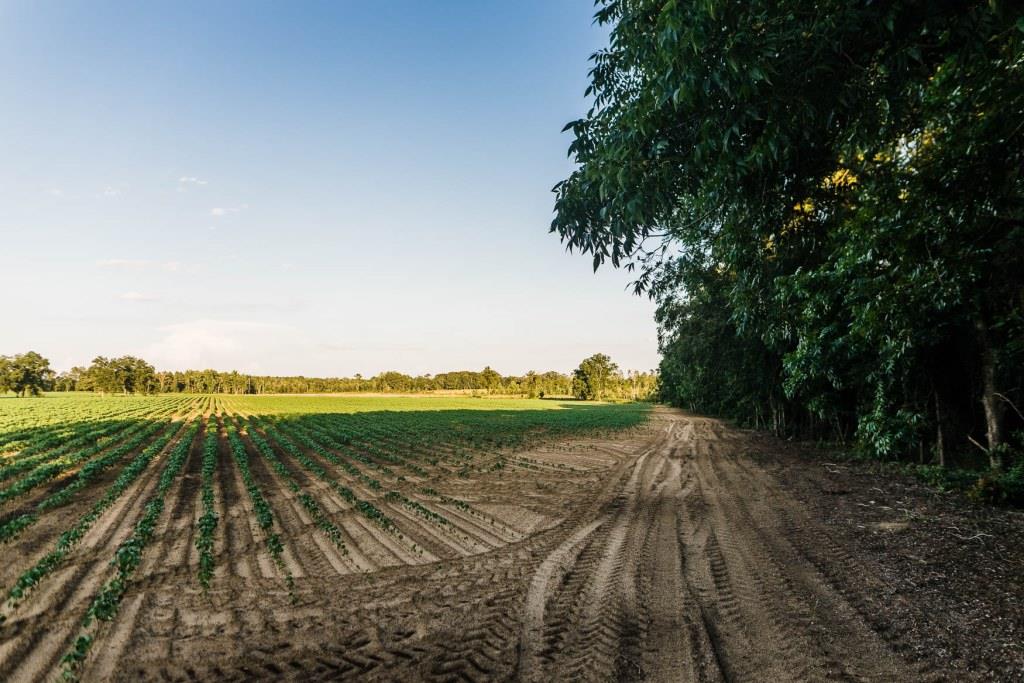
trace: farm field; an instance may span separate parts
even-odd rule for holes
[[[388,569],[457,560],[513,544],[561,520],[560,497],[611,459],[609,453],[580,453],[587,443],[556,445],[570,435],[597,438],[639,427],[649,410],[640,404],[595,406],[556,401],[449,398],[183,396],[139,398],[52,395],[44,398],[0,401],[0,538],[7,561],[0,570],[3,589],[0,679],[32,680],[54,674],[100,678],[131,672],[118,663],[174,660],[174,640],[193,628],[222,634],[246,626],[233,620],[255,598],[277,618],[294,619],[308,604],[343,591],[336,577],[374,574]],[[231,658],[238,644],[225,643],[220,654]],[[532,479],[531,491],[518,488],[523,477]],[[206,661],[216,661],[217,650],[207,651]],[[155,675],[160,667],[136,672]]]
[[[981,680],[1024,662],[1024,653],[1001,644],[1014,640],[1013,595],[979,591],[970,610],[953,608],[955,596],[927,592],[945,560],[969,551],[998,574],[1024,561],[1012,519],[983,526],[900,481],[859,480],[843,467],[809,468],[772,439],[668,408],[643,405],[459,398],[180,395],[137,398],[50,395],[39,399],[0,399],[0,587],[0,680],[389,680],[474,681],[503,680],[944,680]],[[898,505],[962,529],[970,524],[1001,543],[966,547],[896,511]]]

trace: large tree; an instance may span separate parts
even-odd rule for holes
[[[605,397],[608,393],[614,380],[618,377],[618,366],[607,355],[598,353],[583,360],[573,374],[573,393],[577,398],[585,400],[599,400]]]
[[[680,0],[600,0],[597,21],[611,28],[609,47],[594,55],[589,91],[594,103],[587,116],[568,125],[576,171],[556,187],[556,217],[552,227],[571,248],[591,255],[595,268],[606,261],[637,270],[636,288],[658,298],[664,395],[674,402],[791,432],[844,438],[852,434],[871,452],[888,455],[931,452],[942,463],[951,442],[961,451],[983,442],[993,467],[1001,467],[1010,405],[1024,403],[1024,125],[1024,5],[976,0],[959,3],[734,0],[714,3]]]
[[[139,393],[147,394],[159,390],[160,386],[153,366],[142,359],[130,356],[109,359],[102,356],[95,358],[78,383],[78,388],[108,393],[120,393],[124,394]]]
[[[53,379],[54,374],[50,367],[48,359],[33,351],[9,356],[0,356],[0,393],[10,391],[21,397],[28,395],[36,396],[49,387]]]

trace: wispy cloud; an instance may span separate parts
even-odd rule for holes
[[[51,188],[47,190],[47,194],[54,197],[62,197],[64,194],[63,190],[59,188]]]
[[[207,185],[208,181],[195,176],[182,176],[178,178],[176,190],[181,193],[187,192],[191,189],[200,188]]]
[[[125,292],[118,295],[118,299],[126,301],[139,302],[151,302],[159,300],[154,296],[145,294],[135,291],[128,291],[130,292]]]
[[[215,207],[209,210],[210,216],[215,217],[221,217],[243,211],[249,208],[247,204],[243,204],[232,207]]]
[[[143,268],[149,265],[151,261],[143,259],[104,259],[96,262],[96,266],[103,268]]]
[[[121,195],[121,190],[112,186],[106,186],[102,192],[102,195],[106,197],[115,197]]]
[[[96,265],[101,268],[114,269],[139,270],[162,270],[170,272],[176,272],[182,269],[182,263],[173,260],[165,261],[155,261],[147,259],[104,259],[96,262]]]

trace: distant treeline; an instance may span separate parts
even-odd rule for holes
[[[479,371],[466,370],[416,376],[388,370],[367,379],[358,374],[353,377],[322,378],[299,376],[267,376],[212,370],[159,371],[142,359],[130,356],[116,358],[96,357],[88,367],[79,366],[58,374],[49,369],[49,361],[33,352],[2,358],[12,382],[0,382],[1,390],[12,389],[18,394],[37,393],[41,390],[66,391],[89,391],[107,393],[223,393],[232,394],[365,392],[370,393],[401,393],[443,391],[462,391],[531,397],[558,396],[646,400],[657,392],[657,374],[630,371],[623,374],[606,356],[597,355],[588,360],[572,375],[552,371],[540,373],[531,371],[521,376],[504,376],[489,367]],[[594,358],[604,359],[603,365],[594,370]]]

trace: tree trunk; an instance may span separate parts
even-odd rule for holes
[[[1004,406],[998,401],[996,383],[996,360],[994,351],[991,346],[986,325],[983,320],[977,319],[976,326],[981,353],[982,391],[981,401],[985,412],[986,432],[990,465],[992,469],[997,470],[1002,468],[1002,458],[999,447],[1003,442],[1001,426],[1002,416]]]
[[[945,434],[944,423],[945,417],[941,398],[937,389],[934,393],[935,405],[936,427],[936,444],[935,448],[936,456],[939,465],[944,467],[946,465],[945,448]]]

